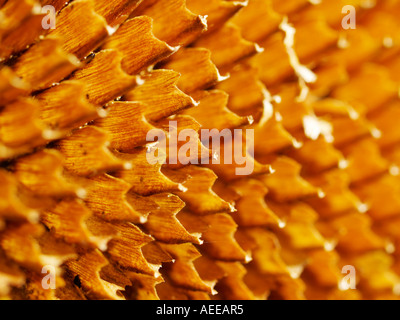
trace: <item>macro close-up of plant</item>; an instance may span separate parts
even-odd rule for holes
[[[0,299],[7,300],[399,300],[400,296],[400,124],[400,0],[4,0],[0,0]]]

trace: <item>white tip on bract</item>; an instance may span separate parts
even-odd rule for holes
[[[50,129],[46,129],[42,131],[42,137],[47,140],[54,140],[58,138],[59,136],[59,132],[55,130]]]
[[[253,259],[251,255],[251,253],[248,253],[245,258],[245,262],[248,263],[252,261]]]
[[[389,37],[384,37],[383,42],[383,46],[386,48],[392,48],[394,44],[393,38]]]
[[[396,165],[392,165],[389,167],[389,171],[390,175],[395,176],[399,176],[400,174],[400,168]]]
[[[285,221],[281,220],[279,220],[278,225],[280,229],[286,228],[285,227],[287,223]]]
[[[390,243],[387,243],[385,247],[385,251],[389,254],[393,254],[394,253],[396,249],[394,244],[392,242],[388,242]]]
[[[370,9],[375,7],[376,5],[376,0],[362,0],[360,4],[360,6],[364,9]]]
[[[382,132],[378,129],[374,127],[370,129],[371,134],[373,138],[378,139],[382,137]]]
[[[80,189],[77,189],[75,193],[76,193],[77,197],[79,197],[81,199],[85,199],[87,195],[87,193],[86,189],[82,188],[78,188]]]
[[[191,96],[190,98],[191,100],[193,105],[196,107],[200,105],[200,102],[199,101],[195,101]]]
[[[185,187],[181,184],[178,184],[178,189],[182,192],[187,192],[188,190],[189,189]]]
[[[341,159],[338,164],[338,167],[343,170],[344,169],[348,168],[349,164],[349,162],[345,159]]]
[[[247,1],[232,1],[232,4],[238,6],[244,6],[244,7],[248,6],[249,2],[249,0],[245,0]]]
[[[288,21],[288,17],[286,15],[282,21],[279,27],[285,34],[284,44],[288,55],[290,64],[295,72],[299,80],[299,84],[301,91],[300,96],[297,98],[298,102],[304,102],[309,92],[309,90],[306,84],[315,82],[317,79],[317,75],[305,66],[301,64],[297,55],[294,49],[295,38],[296,30]]]
[[[101,118],[103,118],[107,117],[108,113],[108,111],[107,110],[102,108],[98,108],[97,111],[98,116]]]
[[[124,170],[131,170],[133,168],[133,164],[130,162],[124,162],[123,166]]]
[[[305,135],[312,140],[317,140],[321,134],[325,139],[328,143],[333,143],[333,137],[332,135],[333,129],[332,125],[328,122],[318,118],[314,115],[308,115],[303,117],[303,124]]]
[[[337,44],[338,48],[343,49],[349,48],[350,46],[350,44],[345,34],[340,34],[340,36],[339,36]]]
[[[250,125],[254,123],[254,119],[253,116],[249,115],[251,116],[247,116],[248,123],[250,124]]]
[[[199,15],[199,17],[202,23],[206,28],[207,31],[208,27],[208,15]]]
[[[270,164],[269,168],[269,172],[270,174],[274,174],[276,172],[275,168],[274,170]]]
[[[270,92],[265,88],[263,88],[263,94],[264,98],[263,103],[263,114],[261,119],[259,122],[260,126],[264,125],[273,115],[274,113],[274,109],[272,103],[271,104],[272,98]]]
[[[297,265],[287,266],[288,271],[292,279],[298,279],[302,273],[304,269],[304,265],[302,264]]]
[[[369,210],[369,206],[367,204],[363,203],[359,203],[357,206],[357,210],[361,213],[365,213]]]
[[[296,149],[301,149],[299,148],[303,147],[303,143],[297,140],[298,139],[293,139],[292,142],[293,147]]]
[[[111,36],[117,31],[119,26],[113,27],[112,27],[108,25],[107,24],[106,28],[109,35],[110,36]]]
[[[225,75],[224,76],[220,74],[219,70],[217,70],[217,80],[218,82],[222,82],[229,79],[231,77],[230,73],[228,73]]]
[[[324,244],[324,250],[328,252],[330,252],[334,250],[337,244],[337,241],[333,240],[331,241],[325,241]]]
[[[34,210],[30,210],[28,213],[28,218],[29,222],[34,223],[38,223],[40,218],[40,215],[38,211]]]
[[[142,216],[139,218],[139,222],[142,224],[144,224],[148,221],[148,217],[146,216]]]
[[[138,75],[136,77],[136,84],[139,86],[143,85],[145,82],[145,80]]]
[[[255,44],[255,49],[257,53],[261,53],[265,51],[265,49],[257,44],[256,42]]]

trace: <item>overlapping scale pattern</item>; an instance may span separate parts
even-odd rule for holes
[[[400,69],[400,2],[396,0],[309,1],[305,0],[72,0],[0,0],[0,299],[398,299],[400,294],[400,132],[398,128]],[[238,164],[183,164],[167,151],[167,164],[150,164],[145,157],[151,147],[146,138],[150,130],[164,134],[170,146],[179,147],[183,142],[174,140],[171,133],[194,129],[191,160],[212,159],[216,155],[200,134],[200,129],[242,129],[242,156],[255,166],[251,176],[236,175]],[[345,4],[357,8],[357,29],[344,31],[341,24]],[[43,30],[40,7],[51,4],[56,10],[56,29]],[[340,286],[345,265],[356,267],[357,289],[345,290]],[[43,267],[51,265],[56,271],[56,290],[43,288]],[[235,152],[227,143],[221,146],[223,154]],[[247,137],[245,129],[254,131],[254,140]]]

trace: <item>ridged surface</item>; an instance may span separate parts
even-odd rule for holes
[[[318,5],[305,0],[252,0],[246,1],[210,0],[89,0],[59,1],[12,0],[0,2],[0,158],[0,299],[398,299],[400,279],[400,166],[399,95],[400,3],[396,0],[381,0],[371,7],[361,0],[350,1],[357,9],[357,30],[342,30],[342,7],[349,1],[323,0]],[[254,162],[254,172],[248,176],[235,175],[236,164],[174,165],[175,156],[166,153],[167,164],[150,165],[146,159],[148,130],[155,129],[167,134],[167,142],[181,146],[168,135],[171,131],[211,129],[254,129],[254,136],[241,150],[247,161]],[[57,9],[57,28],[47,31],[40,27],[43,16],[33,8],[49,4]],[[343,265],[353,265],[357,272],[357,289],[342,291],[339,287]],[[214,155],[198,133],[191,138],[195,159],[208,159]],[[42,267],[51,264],[57,269],[57,290],[44,290]],[[223,145],[222,154],[235,152],[227,145]]]

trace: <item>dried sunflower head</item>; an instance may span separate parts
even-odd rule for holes
[[[0,0],[0,299],[388,299],[399,298],[400,160],[400,133],[396,120],[400,111],[399,95],[400,3],[395,0],[364,1],[252,0],[245,1],[213,0]]]

